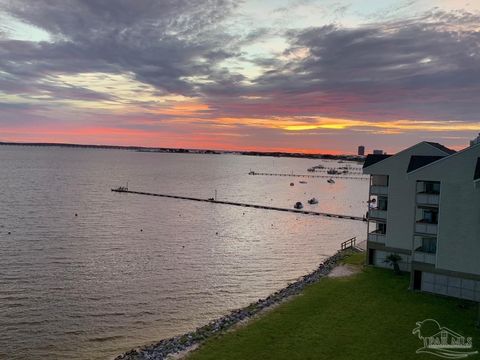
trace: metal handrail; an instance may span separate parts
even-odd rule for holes
[[[354,247],[356,244],[356,237],[354,237],[352,238],[347,240],[341,243],[341,250],[346,250],[346,249]]]

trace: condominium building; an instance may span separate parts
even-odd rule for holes
[[[359,147],[358,145],[358,150],[357,154],[360,156],[364,156],[365,154],[365,146],[361,145]]]
[[[411,288],[451,296],[480,301],[480,143],[457,153],[437,143],[423,142],[391,156],[368,155],[364,165],[364,173],[371,175],[368,218],[368,262],[373,265],[383,267],[390,266],[384,261],[389,254],[397,254],[401,256],[400,266],[402,270],[411,272]]]

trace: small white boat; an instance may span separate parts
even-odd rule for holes
[[[301,184],[307,184],[307,181],[302,181],[304,180],[298,182]]]
[[[314,204],[318,204],[318,200],[316,198],[312,198],[308,200],[308,203],[312,205]]]
[[[294,206],[295,209],[301,209],[303,208],[303,204],[300,202],[296,202]]]
[[[333,184],[336,182],[332,179],[330,179],[326,181],[329,182],[327,183]]]

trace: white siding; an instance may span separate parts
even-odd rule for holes
[[[422,272],[422,277],[421,290],[424,291],[443,295],[477,301],[480,301],[480,281],[471,280],[426,272]]]
[[[411,250],[412,246],[415,215],[416,189],[416,182],[408,179],[406,171],[412,155],[433,156],[446,156],[444,152],[426,143],[422,142],[376,164],[370,166],[364,170],[365,173],[375,175],[388,175],[388,207],[386,216],[387,228],[385,242],[385,246],[400,249]]]
[[[420,169],[410,174],[409,178],[414,181],[419,180],[429,180],[441,182],[437,239],[437,247],[436,268],[458,272],[480,275],[480,190],[474,186],[473,176],[477,160],[480,156],[480,144]]]

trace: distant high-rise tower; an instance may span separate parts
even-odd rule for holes
[[[373,154],[376,155],[383,155],[384,153],[384,151],[382,150],[373,150]]]
[[[365,146],[361,146],[363,145],[359,146],[358,147],[358,155],[360,156],[364,156],[365,154]]]

